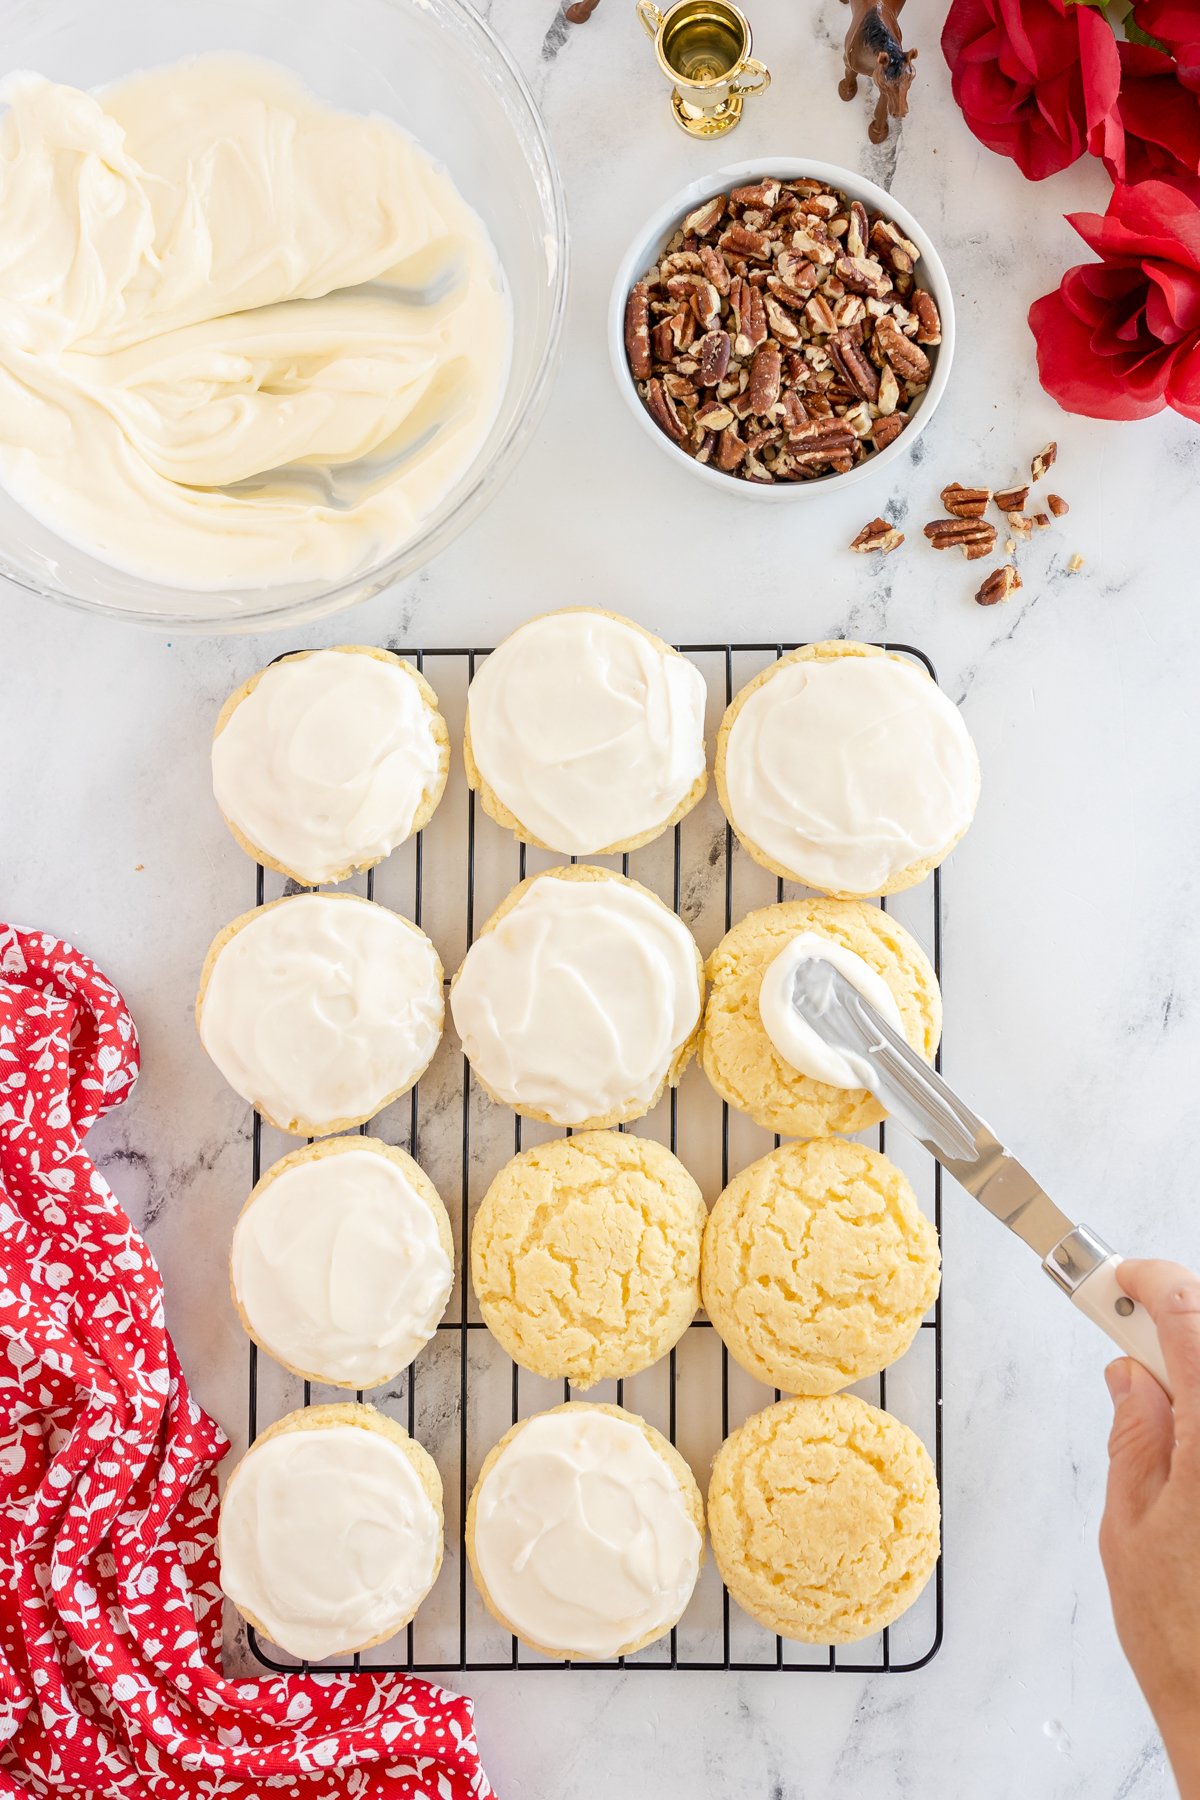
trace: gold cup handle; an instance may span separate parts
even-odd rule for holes
[[[636,9],[636,14],[647,34],[652,39],[656,38],[663,21],[663,16],[658,7],[649,0],[637,0]]]
[[[765,93],[771,84],[771,74],[764,64],[752,58],[748,58],[738,72],[738,80],[730,86],[730,94],[751,96]],[[744,78],[748,75],[757,78],[748,81]]]

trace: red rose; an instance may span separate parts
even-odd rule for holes
[[[1070,165],[1088,148],[1096,154],[1110,154],[1119,142],[1115,111],[1120,80],[1120,64],[1114,32],[1099,8],[1066,0],[953,0],[942,34],[942,49],[951,70],[953,95],[973,133],[990,149],[1013,158],[1028,179],[1041,179]]]
[[[1160,180],[1115,188],[1106,215],[1076,214],[1068,220],[1102,260],[1068,269],[1058,290],[1035,301],[1029,312],[1043,387],[1068,411],[1099,418],[1124,420],[1149,416],[1168,406],[1200,424],[1200,205]]]
[[[1200,93],[1200,11],[1195,0],[1134,0],[1133,17],[1136,24],[1147,34],[1159,40],[1176,60],[1178,78],[1190,89]]]
[[[1175,63],[1159,51],[1124,42],[1119,47],[1122,75],[1117,111],[1119,130],[1112,138],[1103,159],[1115,183],[1135,184],[1147,180],[1167,181],[1200,202],[1200,100],[1177,80]]]

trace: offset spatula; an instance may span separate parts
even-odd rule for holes
[[[1073,1224],[994,1134],[835,968],[813,957],[798,965],[791,1001],[799,1015],[824,1042],[844,1055],[860,1081],[897,1120],[906,1126],[971,1195],[1034,1250],[1047,1274],[1078,1308],[1100,1326],[1123,1353],[1142,1363],[1171,1393],[1154,1321],[1118,1285],[1115,1270],[1122,1259],[1087,1226]]]

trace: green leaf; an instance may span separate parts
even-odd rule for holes
[[[1124,21],[1124,34],[1127,41],[1159,51],[1165,54],[1170,55],[1167,45],[1143,30],[1137,23],[1131,13]]]

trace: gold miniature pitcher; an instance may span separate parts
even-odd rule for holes
[[[764,93],[772,80],[766,67],[751,56],[752,35],[748,19],[730,0],[678,0],[663,12],[650,0],[637,0],[636,14],[654,43],[658,64],[672,85],[671,107],[678,124],[691,135],[705,138],[718,136],[734,128],[740,119],[744,96]]]

